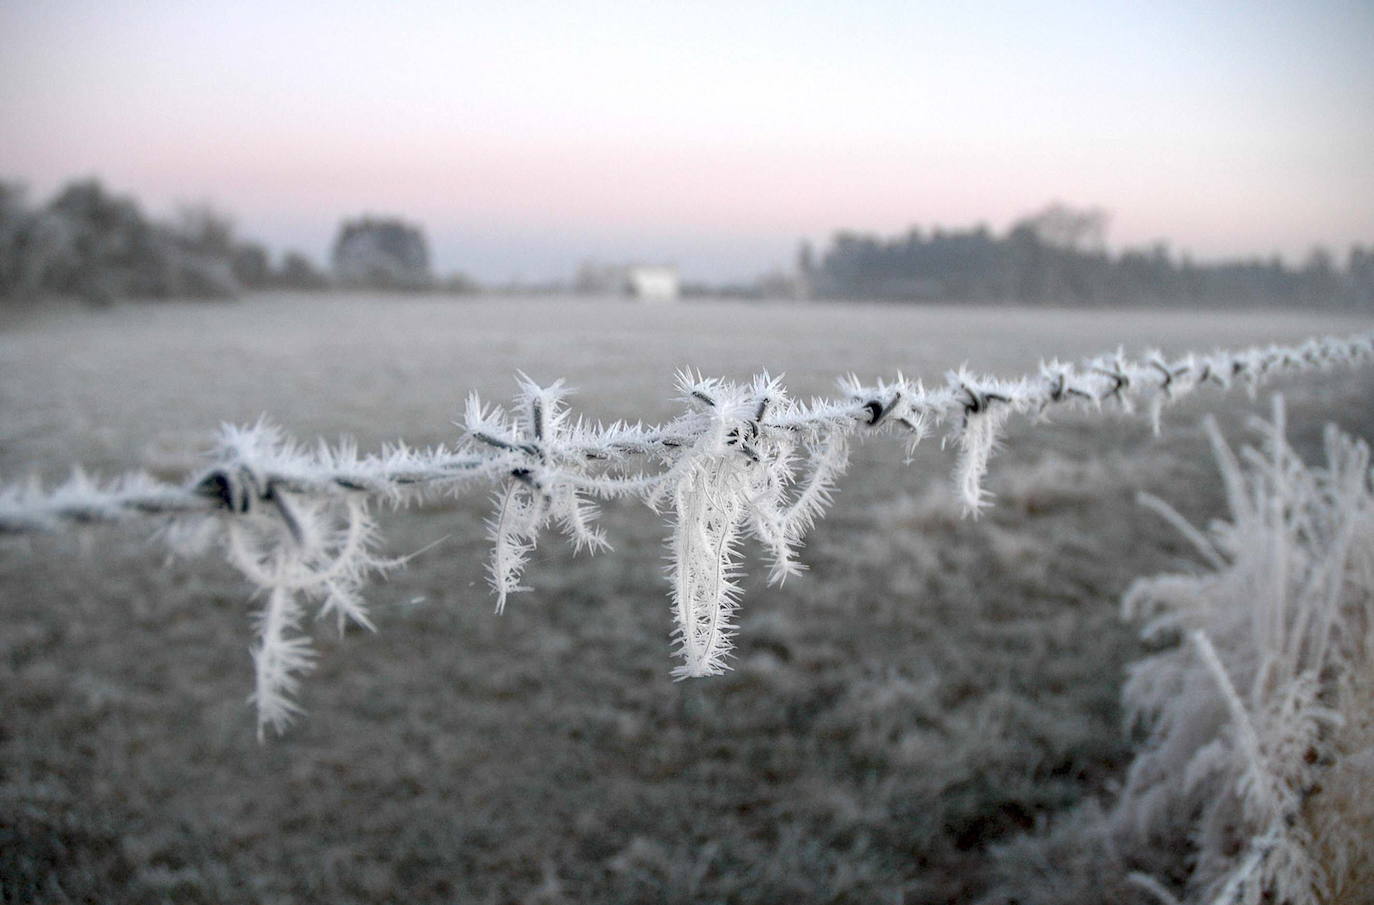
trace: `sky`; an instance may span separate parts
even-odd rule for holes
[[[1338,251],[1374,240],[1374,2],[1043,2],[1016,4],[889,2],[562,2],[323,4],[15,0],[0,5],[0,179],[23,182],[38,201],[71,177],[96,176],[163,216],[184,204],[207,202],[232,215],[241,234],[324,258],[341,218],[367,213],[397,215],[424,226],[438,272],[462,271],[483,280],[568,278],[583,258],[676,262],[688,278],[728,282],[790,265],[802,238],[821,245],[838,228],[892,234],[919,227],[987,225],[998,231],[1051,201],[1108,209],[1113,248],[1164,240],[1199,259],[1278,254],[1297,263],[1319,242]]]

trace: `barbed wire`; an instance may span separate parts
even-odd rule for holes
[[[319,447],[313,458],[295,446],[266,455],[254,433],[276,434],[276,428],[262,423],[251,429],[227,428],[212,457],[219,459],[186,485],[158,482],[142,473],[132,473],[102,485],[78,467],[69,481],[48,491],[31,483],[0,488],[0,535],[51,531],[63,526],[119,522],[140,517],[212,513],[244,514],[261,505],[279,503],[278,494],[378,496],[392,500],[404,499],[410,491],[439,489],[500,473],[508,463],[547,454],[540,436],[519,439],[484,430],[470,432],[472,442],[461,453],[443,448],[416,451],[399,444],[378,456],[358,457],[350,446]],[[1312,339],[1298,346],[1268,346],[1167,360],[1154,353],[1132,363],[1117,355],[1099,356],[1076,367],[1054,361],[1041,366],[1039,375],[1009,381],[975,376],[965,369],[947,374],[946,386],[928,389],[899,375],[896,380],[863,387],[852,376],[840,380],[848,398],[794,405],[774,418],[751,418],[748,429],[821,430],[851,420],[867,428],[900,427],[924,437],[923,425],[940,424],[955,415],[976,416],[994,409],[1040,413],[1051,407],[1098,408],[1113,401],[1129,412],[1132,401],[1147,400],[1153,418],[1161,404],[1178,400],[1205,386],[1258,385],[1279,375],[1374,361],[1374,332],[1343,338]],[[704,419],[692,414],[660,426],[578,426],[572,437],[574,455],[610,462],[692,446],[704,428]],[[709,394],[693,387],[688,393],[694,401],[710,404]]]
[[[138,472],[102,483],[79,469],[65,483],[46,489],[33,482],[0,487],[0,535],[25,535],[100,524],[156,519],[173,550],[198,552],[220,539],[230,561],[265,593],[255,650],[259,727],[283,728],[297,710],[290,696],[314,656],[300,628],[304,600],[319,600],[321,610],[372,628],[359,592],[368,574],[401,564],[378,556],[369,505],[378,500],[405,506],[479,486],[495,487],[496,512],[486,525],[493,547],[487,570],[499,611],[516,591],[539,532],[554,522],[577,548],[595,551],[610,546],[595,524],[598,500],[637,496],[656,510],[672,505],[671,562],[678,677],[715,674],[727,669],[737,598],[734,545],[746,533],[759,539],[772,560],[769,580],[780,582],[804,569],[795,556],[803,536],[828,505],[853,437],[882,432],[904,433],[911,448],[943,425],[959,450],[954,481],[966,512],[974,516],[990,502],[981,484],[999,431],[1013,413],[1037,417],[1053,410],[1145,409],[1157,431],[1161,409],[1206,387],[1255,389],[1278,376],[1374,363],[1374,332],[1168,359],[1156,351],[1131,361],[1120,350],[1075,364],[1044,362],[1035,374],[1005,380],[958,369],[932,387],[902,376],[865,385],[852,376],[840,380],[840,398],[792,400],[778,380],[762,375],[743,385],[683,371],[676,376],[685,412],[664,424],[591,422],[571,415],[563,381],[542,387],[520,374],[518,395],[510,411],[468,397],[460,440],[452,447],[416,449],[400,443],[363,456],[352,443],[303,447],[269,424],[224,428],[206,467],[183,484],[164,483]]]

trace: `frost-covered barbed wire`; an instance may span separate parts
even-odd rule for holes
[[[658,510],[671,506],[670,573],[679,677],[714,675],[727,669],[738,599],[736,545],[746,534],[759,539],[771,558],[770,580],[779,583],[803,570],[796,553],[809,528],[828,506],[853,438],[877,432],[900,432],[912,448],[939,428],[959,448],[954,483],[967,514],[975,515],[990,502],[981,484],[1003,425],[1012,414],[1039,416],[1053,409],[1145,408],[1157,430],[1161,408],[1207,386],[1255,388],[1278,375],[1374,362],[1374,332],[1352,336],[1167,359],[1157,352],[1129,361],[1120,351],[1074,365],[1052,360],[1035,374],[1010,380],[981,376],[962,367],[931,388],[902,376],[865,385],[853,376],[840,380],[840,398],[795,400],[767,374],[740,384],[682,371],[677,378],[685,413],[663,424],[592,423],[571,414],[563,381],[544,387],[520,375],[518,396],[510,411],[469,397],[457,445],[421,450],[399,444],[365,456],[352,444],[300,446],[269,424],[224,428],[210,465],[185,485],[166,484],[137,473],[102,484],[79,471],[56,489],[29,484],[0,488],[0,534],[23,534],[72,526],[160,517],[172,549],[198,551],[215,542],[267,599],[258,619],[256,703],[261,727],[283,728],[296,710],[290,696],[313,656],[300,624],[305,602],[317,601],[321,611],[371,628],[359,591],[368,574],[400,565],[377,555],[369,504],[407,505],[484,486],[494,488],[494,513],[486,525],[492,546],[487,572],[500,611],[519,590],[527,561],[542,531],[555,524],[578,550],[598,551],[610,545],[596,523],[599,502],[630,495]]]

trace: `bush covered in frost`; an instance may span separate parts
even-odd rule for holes
[[[1206,569],[1139,580],[1124,598],[1125,615],[1142,623],[1142,637],[1155,651],[1131,666],[1123,695],[1131,728],[1141,743],[1114,806],[1082,808],[1038,836],[1019,840],[1001,850],[1004,887],[985,902],[1004,901],[1009,893],[1025,903],[1073,901],[1237,903],[1366,903],[1374,886],[1374,574],[1374,506],[1368,445],[1327,427],[1324,466],[1308,467],[1285,441],[1284,408],[1277,400],[1271,422],[1256,422],[1262,443],[1235,454],[1208,423],[1231,516],[1199,531],[1161,499],[1142,500],[1180,529],[1206,562]]]

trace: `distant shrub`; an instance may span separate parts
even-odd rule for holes
[[[247,289],[262,289],[271,287],[273,275],[270,258],[266,249],[257,243],[248,242],[240,245],[233,251],[230,264],[234,277],[240,285]]]
[[[329,288],[331,284],[329,277],[318,269],[306,256],[297,252],[287,252],[280,268],[272,279],[272,285],[285,289],[301,291],[319,291]]]
[[[98,304],[124,297],[229,297],[239,292],[227,259],[232,250],[232,230],[228,221],[208,208],[187,209],[180,224],[160,225],[147,220],[134,200],[109,193],[95,179],[68,185],[48,206],[49,213],[58,218],[66,232],[65,249],[46,270],[42,288],[58,294],[74,295]]]
[[[24,204],[22,191],[9,185],[0,192],[0,295],[9,297],[51,295],[75,296],[97,305],[125,297],[229,297],[240,290],[231,262],[236,249],[229,220],[208,207],[188,208],[177,223],[161,224],[147,219],[134,200],[108,192],[96,179],[67,184],[45,207],[31,210]]]
[[[21,187],[10,183],[0,183],[0,298],[35,294],[44,284],[49,274],[69,253],[69,232],[62,220],[47,210],[31,210],[26,203],[25,193]]]
[[[437,282],[434,288],[439,292],[452,295],[463,295],[474,294],[480,291],[481,287],[479,283],[464,273],[453,273]]]
[[[428,246],[422,233],[418,228],[396,219],[364,217],[342,223],[333,251],[332,261],[335,277],[344,287],[383,290],[420,290],[432,287]]]

